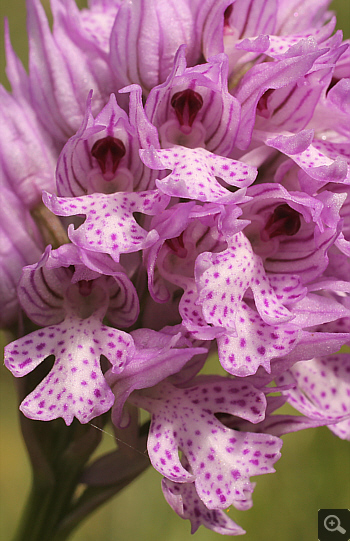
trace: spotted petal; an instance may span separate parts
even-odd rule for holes
[[[240,535],[246,532],[232,520],[223,510],[219,509],[208,510],[199,497],[194,483],[176,483],[165,478],[162,481],[162,488],[166,501],[179,516],[184,519],[189,519],[191,523],[191,533],[194,534],[201,525],[218,533],[224,535]]]
[[[169,169],[173,172],[165,178],[156,182],[158,187],[165,193],[171,196],[195,199],[205,202],[220,202],[225,203],[237,201],[237,193],[231,193],[220,184],[216,177],[223,179],[229,185],[243,188],[248,186],[255,180],[257,173],[255,168],[234,160],[213,154],[201,148],[191,149],[176,146],[170,149],[150,151],[146,150],[140,151],[141,160],[149,167],[156,169]]]
[[[350,417],[349,397],[350,393],[350,357],[347,353],[318,358],[307,361],[298,362],[290,369],[290,373],[285,374],[277,380],[284,385],[291,378],[296,382],[297,387],[284,392],[291,404],[299,411],[311,419],[323,419],[329,421],[329,428],[337,435],[343,439],[350,439],[350,419],[345,417]]]
[[[211,340],[224,332],[224,328],[219,326],[209,326],[203,314],[202,307],[198,303],[198,290],[195,281],[191,279],[187,279],[185,292],[183,294],[179,304],[179,312],[182,318],[182,323],[191,333],[196,339]]]
[[[75,231],[71,225],[69,229],[69,236],[74,244],[87,250],[108,253],[115,261],[119,261],[120,254],[135,252],[150,246],[159,238],[155,230],[148,232],[138,225],[133,216],[134,211],[152,215],[164,210],[170,199],[156,190],[143,192],[134,193],[96,194],[73,198],[59,198],[44,191],[43,199],[46,206],[54,213],[61,216],[71,216],[85,214],[88,219]]]
[[[217,326],[223,326],[234,330],[238,324],[237,315],[244,295],[249,287],[252,291],[257,309],[264,322],[271,325],[290,321],[293,317],[278,299],[265,272],[261,258],[254,253],[249,242],[243,233],[239,233],[233,237],[228,249],[217,254],[206,252],[198,257],[196,263],[196,280],[199,293],[198,304],[202,305],[203,313],[207,322]]]
[[[124,332],[104,326],[95,316],[82,320],[69,315],[62,323],[32,333],[7,346],[5,352],[5,364],[16,377],[22,377],[30,372],[50,355],[55,355],[55,362],[53,368],[40,384],[23,401],[19,409],[29,418],[46,421],[62,417],[69,426],[75,416],[82,423],[87,423],[93,418],[109,410],[114,402],[114,396],[103,376],[100,365],[100,354],[105,355],[112,365],[115,372],[121,372],[134,348],[132,338]]]
[[[220,362],[225,370],[233,375],[242,377],[256,373],[259,366],[263,366],[269,374],[271,370],[270,363],[273,358],[283,356],[293,349],[298,338],[299,330],[294,324],[274,325],[267,325],[256,312],[244,303],[239,309],[237,315],[237,320],[239,323],[236,327],[236,335],[228,333],[217,338]]]
[[[279,457],[279,452],[282,442],[275,437],[265,434],[254,434],[234,431],[225,427],[214,415],[218,412],[228,413],[256,423],[263,419],[266,404],[264,395],[245,382],[228,380],[224,378],[209,378],[190,388],[178,389],[164,383],[154,391],[154,397],[141,393],[132,397],[134,403],[152,413],[152,419],[148,442],[148,451],[153,466],[168,479],[175,482],[195,482],[196,491],[206,507],[210,509],[221,509],[227,507],[237,500],[246,500],[246,490],[250,483],[249,477],[274,471],[272,465]],[[190,465],[189,471],[185,469],[179,460],[178,449],[182,450]]]
[[[313,132],[310,130],[304,130],[296,135],[285,136],[281,135],[267,140],[265,144],[279,150],[290,157],[300,168],[312,178],[324,184],[328,182],[350,182],[350,169],[345,160],[338,155],[334,161],[311,144]]]

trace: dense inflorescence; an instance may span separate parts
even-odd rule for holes
[[[7,71],[13,94],[1,88],[2,136],[0,146],[4,196],[0,224],[4,236],[1,326],[8,327],[31,320],[38,328],[6,346],[5,364],[17,378],[25,376],[51,355],[55,358],[52,368],[19,407],[29,419],[48,421],[62,417],[68,426],[75,417],[83,424],[109,412],[117,431],[131,423],[128,405],[149,411],[148,454],[152,464],[164,477],[162,487],[167,502],[183,518],[190,519],[193,533],[201,525],[223,534],[237,535],[245,532],[223,512],[230,505],[247,510],[252,504],[253,476],[272,472],[281,452],[281,434],[326,424],[339,437],[350,440],[350,353],[335,353],[350,341],[350,143],[350,54],[325,0],[237,0],[173,1],[145,0],[90,0],[88,9],[78,10],[73,0],[51,0],[54,20],[52,33],[39,0],[28,0],[29,74],[25,72],[6,35]],[[226,375],[201,375],[208,356],[216,352]],[[286,400],[303,415],[275,414]]]

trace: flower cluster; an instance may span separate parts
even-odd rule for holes
[[[167,503],[183,518],[190,519],[193,533],[201,524],[221,534],[237,535],[245,532],[223,512],[230,505],[243,510],[252,506],[253,476],[269,473],[280,456],[281,434],[326,424],[339,437],[350,440],[350,353],[333,354],[350,341],[350,109],[350,54],[325,0],[264,0],[182,0],[163,2],[156,0],[89,0],[89,7],[79,12],[73,0],[51,0],[54,21],[52,33],[39,0],[28,0],[29,74],[25,72],[6,35],[7,71],[13,94],[1,89],[2,135],[0,149],[5,199],[0,224],[5,239],[0,290],[5,301],[0,320],[4,328],[29,319],[39,327],[6,346],[5,365],[17,377],[25,376],[51,355],[56,358],[50,371],[19,407],[29,419],[48,421],[62,417],[68,426],[75,416],[82,424],[109,412],[119,434],[131,424],[130,405],[150,412],[147,450],[152,465],[164,476],[162,487]],[[209,353],[216,351],[226,376],[200,374]],[[303,415],[274,414],[286,400]]]

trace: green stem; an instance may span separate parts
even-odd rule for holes
[[[82,470],[82,465],[76,461],[62,459],[61,467],[57,469],[57,478],[53,484],[34,479],[33,485],[21,523],[13,541],[66,541],[85,517],[119,492],[148,467],[148,461],[142,461],[132,474],[113,485],[97,487],[88,487],[75,504],[73,505],[74,495]]]
[[[127,486],[137,477],[150,465],[150,461],[141,461],[132,473],[113,485],[96,487],[87,487],[67,516],[62,522],[58,531],[50,541],[65,541],[85,517],[90,514],[107,501],[120,492],[123,488]]]
[[[33,485],[17,533],[12,541],[51,541],[56,533],[61,522],[66,516],[72,506],[75,491],[86,463],[101,439],[98,431],[87,425],[82,426],[78,423],[74,423],[70,427],[66,427],[59,423],[53,422],[43,426],[44,430],[40,432],[41,424],[23,418],[22,427],[28,448],[31,454],[33,469]],[[62,537],[62,541],[67,538]]]
[[[22,518],[16,533],[12,541],[32,541],[39,540],[38,532],[41,528],[41,525],[46,514],[45,511],[48,505],[48,495],[51,490],[48,486],[43,486],[39,481],[34,480],[23,514]]]
[[[83,473],[92,454],[101,440],[101,432],[96,430],[95,426],[85,425],[75,422],[68,428],[54,421],[43,426],[47,429],[41,432],[42,425],[24,418],[22,424],[23,434],[27,436],[33,467],[33,485],[17,532],[12,541],[66,541],[82,520],[94,510],[120,491],[147,468],[149,464],[148,457],[141,452],[146,447],[146,437],[138,427],[138,418],[136,415],[134,428],[129,435],[130,439],[136,430],[138,436],[134,447],[141,450],[131,460],[130,468],[118,468],[118,475],[111,480],[111,484],[99,484],[99,469],[105,460],[106,468],[110,462],[110,455],[115,456],[120,465],[125,463],[124,453],[120,450],[104,455],[88,466],[93,479],[97,472],[97,486],[87,486],[81,496],[76,498],[76,490],[84,477]],[[104,426],[103,418],[96,421],[99,425]]]
[[[78,466],[71,463],[60,468],[61,472],[56,470],[58,474],[54,483],[49,485],[45,481],[44,483],[34,477],[33,486],[28,498],[23,517],[13,541],[51,541],[55,534],[60,523],[64,518],[71,503],[81,472],[81,465]],[[61,537],[62,541],[69,538],[68,537]]]

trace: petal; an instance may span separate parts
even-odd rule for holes
[[[243,163],[213,154],[203,149],[188,149],[184,147],[176,147],[166,150],[140,151],[141,158],[145,164],[154,169],[169,169],[173,172],[162,180],[157,180],[157,186],[165,193],[172,196],[194,199],[211,202],[228,202],[237,200],[237,191],[234,195],[221,186],[215,177],[221,177],[228,185],[239,187],[246,187],[254,181],[257,173],[255,169]]]
[[[119,9],[111,35],[110,45],[111,49],[111,62],[119,87],[134,83],[140,84],[146,94],[154,86],[163,82],[171,71],[174,55],[180,45],[188,44],[191,51],[193,40],[193,18],[186,0],[180,0],[176,2],[170,1],[165,4],[151,0],[137,0],[131,3],[122,3]]]
[[[29,56],[29,70],[30,92],[33,106],[42,123],[60,146],[71,136],[76,132],[83,119],[86,99],[90,90],[94,90],[93,105],[94,114],[103,107],[114,87],[114,83],[111,79],[109,62],[106,57],[106,53],[98,46],[95,39],[85,32],[81,25],[80,14],[75,3],[71,0],[52,2],[52,9],[54,22],[52,35],[43,7],[38,0],[28,0],[27,4],[28,20]]]
[[[342,439],[350,439],[350,419],[342,420],[345,416],[350,416],[349,400],[350,392],[350,354],[345,353],[326,357],[317,358],[307,361],[298,362],[291,368],[290,372],[298,387],[282,393],[288,396],[288,401],[299,411],[311,419],[324,419],[330,422],[338,420],[337,424],[328,426]],[[285,384],[288,379],[288,375],[279,377],[279,381]]]
[[[218,412],[229,413],[256,423],[263,419],[266,403],[263,394],[244,382],[229,380],[218,377],[210,378],[194,387],[179,390],[164,383],[155,391],[155,398],[147,397],[146,393],[138,393],[133,399],[134,403],[153,413],[148,442],[148,451],[153,466],[170,480],[176,482],[195,482],[196,489],[200,498],[209,509],[225,508],[237,500],[246,500],[246,491],[250,475],[257,475],[274,471],[272,465],[279,457],[279,450],[281,443],[277,438],[264,434],[241,433],[227,428],[218,421],[214,414]],[[179,459],[178,449],[182,450],[190,465],[190,471],[185,470]]]
[[[62,143],[78,128],[82,118],[82,111],[74,89],[68,67],[50,31],[49,25],[43,8],[38,0],[28,0],[27,5],[28,20],[29,58],[29,69],[30,89],[35,109],[41,121],[52,136]],[[89,84],[85,91],[85,98],[91,88]]]
[[[62,417],[69,426],[75,416],[82,423],[87,423],[93,418],[109,410],[114,402],[114,396],[103,376],[100,365],[100,355],[104,354],[111,363],[116,372],[122,371],[133,350],[133,339],[121,331],[102,326],[99,320],[93,316],[88,319],[82,320],[68,316],[63,323],[33,333],[9,345],[6,350],[6,365],[16,377],[20,377],[31,371],[49,355],[55,355],[55,362],[53,368],[40,384],[23,401],[19,409],[29,418],[40,420],[50,420]]]
[[[175,347],[181,337],[179,333],[174,336],[148,329],[140,329],[134,333],[137,345],[133,358],[129,360],[128,364],[121,374],[115,373],[110,369],[106,374],[106,378],[115,395],[115,402],[112,413],[112,421],[116,426],[120,426],[122,421],[122,416],[124,403],[135,389],[142,389],[152,387],[169,376],[175,374],[181,370],[186,363],[196,355],[207,354],[207,349],[202,347],[182,348]]]
[[[241,38],[247,36],[257,36],[261,34],[270,34],[274,33],[278,11],[276,4],[276,0],[268,0],[263,4],[256,0],[236,0],[233,7],[229,20],[229,26],[234,29],[236,34]]]
[[[39,232],[28,210],[20,201],[13,192],[2,186],[1,189],[1,197],[2,205],[0,219],[0,272],[1,276],[0,283],[0,295],[2,302],[2,309],[0,315],[0,327],[2,328],[14,324],[19,315],[20,310],[17,293],[17,288],[21,275],[23,266],[34,262],[41,256],[42,243]]]
[[[312,293],[309,293],[291,308],[291,311],[295,316],[292,323],[300,327],[310,327],[339,319],[350,315],[349,310],[344,306],[329,296],[324,296]]]
[[[211,340],[223,333],[224,328],[220,326],[209,326],[203,313],[202,307],[198,303],[198,293],[196,284],[194,280],[188,279],[186,285],[185,291],[181,298],[179,305],[179,312],[182,318],[182,323],[191,333],[195,338],[205,340]]]
[[[22,103],[23,102],[30,103],[30,98],[29,79],[26,71],[21,61],[14,51],[11,43],[8,20],[5,17],[4,24],[4,36],[6,56],[6,73],[12,89],[12,93],[15,99]]]
[[[27,208],[32,208],[40,204],[42,189],[55,190],[54,172],[56,163],[57,153],[48,134],[43,129],[35,115],[28,105],[17,101],[0,86],[0,105],[1,127],[0,149],[2,172],[1,184],[13,190]]]
[[[45,264],[48,254],[46,251],[38,264],[31,265],[24,268],[22,274],[18,287],[18,298],[23,308],[32,321],[39,325],[44,326],[56,324],[62,321],[65,317],[64,298],[64,294],[71,281],[72,275],[71,271],[62,267],[57,269],[48,269]]]
[[[276,12],[277,26],[277,32],[282,35],[286,35],[298,32],[303,32],[315,27],[317,28],[323,24],[328,13],[329,0],[311,0],[306,4],[300,4],[299,0],[284,0],[279,3],[279,8]],[[296,12],[297,16],[294,15]]]
[[[302,283],[301,278],[297,275],[287,275],[289,274],[281,275],[275,274],[273,275],[269,275],[269,280],[271,285],[273,289],[276,294],[278,300],[284,304],[293,304],[299,301],[306,295],[307,291],[306,287]],[[295,323],[293,320],[293,324]]]
[[[240,324],[236,326],[236,332],[237,336],[227,333],[217,338],[220,363],[227,372],[236,376],[244,377],[255,373],[260,365],[269,373],[271,372],[270,363],[273,358],[282,356],[290,352],[295,346],[298,340],[299,330],[295,325],[266,325],[259,315],[243,303],[237,314],[237,320]]]
[[[300,166],[302,170],[314,179],[324,183],[329,182],[343,182],[350,174],[350,170],[346,163],[346,161],[339,156],[333,161],[318,150],[311,144],[307,145],[311,134],[308,129],[295,135],[289,136],[280,136],[266,141],[267,145],[277,149],[289,156]]]
[[[176,144],[194,148],[204,146],[208,150],[217,154],[227,156],[233,148],[240,119],[240,106],[237,99],[230,95],[227,88],[227,56],[222,54],[211,57],[207,63],[186,68],[185,49],[182,45],[176,54],[172,71],[164,84],[152,88],[145,105],[145,111],[151,122],[158,128],[161,135],[163,149]],[[172,98],[180,87],[181,91],[189,89],[199,95],[203,102],[196,114],[194,122],[190,127],[186,126],[188,133],[181,128],[172,105]],[[197,129],[200,133],[200,138],[196,139],[198,135]]]
[[[61,334],[57,326],[51,326],[46,329],[35,331],[19,339],[5,347],[5,366],[17,377],[22,377],[34,370],[41,362],[55,351],[60,340]],[[64,342],[59,345],[62,346]]]
[[[241,535],[246,532],[231,519],[227,515],[223,510],[219,509],[208,510],[199,497],[194,483],[176,483],[165,478],[162,481],[162,488],[164,496],[167,502],[172,508],[181,518],[190,520],[191,524],[191,533],[194,534],[201,524],[219,534],[226,535]]]
[[[115,95],[111,94],[107,104],[94,119],[91,110],[91,103],[92,93],[89,94],[84,120],[77,133],[66,143],[59,157],[57,168],[57,185],[59,196],[78,196],[96,192],[109,193],[125,191],[139,191],[141,186],[147,187],[156,176],[157,172],[151,171],[143,165],[139,157],[139,147],[145,144],[147,149],[152,145],[159,146],[157,131],[142,114],[143,107],[136,87],[131,93],[129,109],[130,113],[130,122],[124,110],[120,108],[116,101]],[[95,143],[107,137],[113,137],[124,146],[125,153],[116,164],[116,170],[103,173],[92,152]]]
[[[196,280],[199,292],[198,303],[202,305],[203,313],[206,321],[214,325],[234,329],[238,323],[237,316],[244,295],[248,288],[252,289],[257,310],[264,321],[270,325],[286,322],[293,318],[289,311],[281,304],[269,282],[260,257],[254,254],[250,244],[243,233],[239,233],[230,240],[231,246],[226,250],[217,254],[212,254],[208,252],[201,254],[196,261]]]
[[[106,314],[110,322],[117,328],[126,328],[131,326],[136,321],[140,311],[139,299],[135,287],[125,273],[120,272],[119,274],[110,279],[108,283],[109,299],[109,306]]]
[[[319,277],[326,268],[329,260],[327,253],[329,249],[335,242],[339,234],[337,230],[327,228],[315,238],[315,231],[314,224],[308,224],[300,230],[297,235],[284,238],[280,240],[278,252],[270,256],[265,260],[264,265],[267,272],[272,273],[284,273],[288,272],[299,275],[303,283],[307,283]]]
[[[311,51],[307,54],[286,59],[275,62],[259,64],[252,67],[244,76],[240,82],[238,87],[234,94],[242,106],[241,122],[236,142],[237,147],[244,150],[248,147],[250,142],[255,120],[256,107],[260,98],[266,90],[281,88],[292,83],[296,83],[299,78],[307,73],[312,67],[314,63],[323,53],[318,51],[314,52]]]
[[[95,251],[110,254],[115,261],[119,261],[120,254],[135,252],[150,246],[159,238],[155,230],[148,232],[138,225],[133,216],[134,211],[146,214],[156,214],[166,207],[169,200],[168,196],[160,194],[157,190],[136,193],[96,194],[73,198],[59,198],[44,192],[43,197],[46,206],[56,214],[62,216],[70,216],[85,214],[88,218],[76,231],[70,225],[69,236],[73,243],[80,247],[90,251]]]

